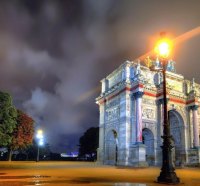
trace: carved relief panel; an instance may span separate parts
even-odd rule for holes
[[[110,121],[115,120],[119,118],[119,107],[117,107],[110,109],[106,110],[106,121]]]
[[[119,117],[120,111],[119,113],[120,109],[119,104],[119,99],[117,96],[116,98],[111,100],[107,102],[105,112],[105,119],[108,123],[108,121],[112,121],[118,119]]]
[[[147,119],[155,120],[155,109],[146,107],[144,107],[142,111],[142,118]]]

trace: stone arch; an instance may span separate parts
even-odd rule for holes
[[[146,147],[146,160],[150,166],[154,165],[155,163],[155,159],[154,144],[154,137],[153,133],[150,129],[146,128],[144,128],[142,132],[143,145],[144,143]]]
[[[109,131],[108,132],[106,136],[105,151],[105,158],[106,164],[115,165],[117,164],[118,156],[118,135],[116,131],[116,130],[113,129]]]
[[[171,106],[173,107],[169,108],[168,113],[171,114],[169,113],[174,111],[174,114],[176,114],[176,116],[180,118],[180,120],[186,121],[187,119],[186,113],[184,109],[183,109],[179,106],[172,104]],[[185,127],[186,125],[186,124],[184,121],[182,126]]]
[[[171,110],[167,113],[169,113],[169,120],[170,128],[170,132],[172,136],[172,145],[175,147],[172,149],[172,153],[174,164],[174,165],[179,166],[185,162],[185,152],[184,154],[185,148],[185,142],[184,121],[182,116],[178,111],[174,110]]]

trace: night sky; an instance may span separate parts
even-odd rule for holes
[[[12,96],[16,107],[23,110],[33,117],[36,122],[36,128],[43,128],[46,141],[50,144],[52,151],[57,152],[67,152],[77,149],[79,137],[90,127],[94,127],[98,126],[98,107],[95,103],[95,99],[100,93],[100,80],[110,73],[126,60],[133,60],[149,51],[153,46],[153,42],[161,31],[166,31],[173,39],[195,28],[200,26],[200,0],[175,0],[171,1],[157,0],[98,0],[22,0],[0,0],[0,90],[9,92]],[[183,75],[190,80],[194,77],[196,82],[200,82],[200,34],[176,45],[174,56],[176,62],[177,72]]]

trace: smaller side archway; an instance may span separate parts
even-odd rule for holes
[[[172,136],[172,144],[174,147],[172,150],[173,161],[175,166],[179,166],[185,163],[186,162],[186,158],[185,153],[184,155],[186,149],[185,148],[185,144],[184,127],[184,121],[182,117],[178,111],[174,110],[171,110],[168,112],[169,114],[170,132]]]
[[[117,165],[118,157],[118,135],[116,131],[115,130],[111,130],[107,133],[106,138],[105,149],[106,151],[105,156],[106,154],[105,161],[106,159],[106,164],[115,165]]]
[[[144,128],[142,134],[143,144],[145,144],[146,148],[146,161],[148,162],[149,166],[151,166],[155,165],[155,159],[154,144],[154,137],[153,133],[150,129],[146,128]]]

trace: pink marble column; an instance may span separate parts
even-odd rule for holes
[[[157,100],[156,105],[157,103],[157,110],[158,108],[157,113],[157,123],[158,121],[157,126],[157,134],[159,143],[159,147],[160,149],[160,145],[162,144],[162,141],[160,137],[163,135],[163,117],[164,113],[163,106],[163,101],[164,100],[161,99]]]
[[[136,100],[136,143],[142,143],[142,97],[144,93],[139,91],[140,92],[137,92],[133,94]]]
[[[198,109],[198,106],[196,105],[192,106],[191,107],[192,111],[193,123],[193,128],[194,142],[194,147],[199,147],[199,128],[198,115],[198,111],[197,113]]]

